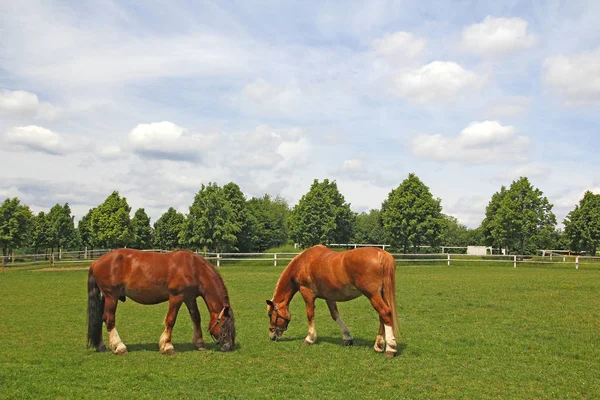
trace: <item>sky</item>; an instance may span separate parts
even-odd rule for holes
[[[36,213],[68,201],[77,221],[116,189],[134,210],[143,207],[154,222],[171,206],[185,214],[202,184],[236,182],[247,197],[282,196],[294,207],[316,178],[333,180],[356,213],[376,209],[410,173],[415,173],[441,202],[444,211],[472,229],[480,224],[491,196],[523,175],[548,198],[560,224],[588,190],[600,194],[600,3],[596,1],[375,1],[143,1],[0,1],[0,198],[17,197]]]

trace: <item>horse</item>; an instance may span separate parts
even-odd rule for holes
[[[127,354],[127,349],[120,337],[115,326],[115,316],[118,300],[125,302],[127,297],[140,304],[149,305],[169,301],[168,312],[164,320],[165,328],[159,340],[159,352],[169,355],[175,353],[170,337],[180,307],[184,302],[188,309],[193,325],[192,343],[197,350],[206,349],[202,334],[200,314],[196,300],[198,296],[203,297],[210,315],[209,332],[222,351],[232,351],[235,346],[235,321],[227,290],[219,273],[210,263],[200,256],[190,251],[184,250],[162,253],[141,251],[132,249],[118,249],[105,254],[91,264],[88,277],[88,348],[92,347],[99,351],[105,351],[106,347],[102,339],[102,323],[106,323],[109,339],[109,348],[115,354]]]
[[[270,321],[269,334],[270,340],[279,340],[288,326],[291,319],[289,304],[294,296],[299,290],[305,302],[308,321],[308,333],[303,343],[309,345],[314,343],[317,337],[314,320],[315,299],[320,298],[326,301],[332,318],[339,326],[343,336],[344,345],[353,345],[353,339],[348,328],[339,315],[337,301],[348,301],[365,295],[379,315],[380,325],[373,349],[379,353],[385,352],[387,357],[394,357],[397,352],[396,337],[398,333],[398,320],[395,301],[395,261],[392,255],[381,249],[373,247],[366,247],[340,252],[333,251],[322,245],[317,245],[306,250],[295,257],[283,271],[276,285],[272,299],[267,301],[267,311]]]

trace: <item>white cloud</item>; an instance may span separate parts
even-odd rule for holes
[[[73,148],[57,133],[42,127],[33,125],[27,126],[15,127],[8,130],[4,137],[4,141],[10,146],[15,149],[23,151],[27,150],[40,152],[52,155],[61,155],[65,154]]]
[[[215,138],[202,135],[189,133],[186,129],[168,121],[145,124],[139,124],[129,133],[128,140],[131,147],[135,153],[144,158],[169,160],[174,161],[190,161],[197,162],[201,160],[209,146],[215,144]]]
[[[528,164],[517,167],[507,173],[498,176],[504,180],[514,180],[520,177],[537,178],[544,178],[548,177],[552,173],[552,169],[544,165],[543,164],[532,164]]]
[[[400,73],[394,77],[397,94],[419,103],[424,103],[439,100],[451,100],[461,95],[467,91],[473,91],[484,85],[485,79],[474,72],[465,69],[457,63],[451,62],[435,61],[415,70],[405,71]]]
[[[530,139],[525,136],[517,136],[515,127],[509,126],[503,126],[497,121],[485,121],[481,122],[471,122],[457,137],[445,137],[439,134],[432,135],[422,134],[415,135],[411,142],[411,149],[413,153],[421,157],[428,158],[438,161],[455,161],[468,164],[497,162],[524,161],[526,157],[526,152],[530,144]]]
[[[489,119],[494,119],[506,117],[517,117],[527,113],[532,100],[530,97],[520,96],[511,96],[500,100],[489,107],[487,112]]]
[[[60,108],[57,107],[45,102],[40,102],[37,95],[28,91],[18,90],[13,91],[9,90],[2,90],[0,93],[0,114],[9,114],[31,116],[41,119],[47,119],[47,120],[56,118],[61,112]]]
[[[106,146],[102,146],[98,148],[96,152],[99,157],[106,160],[110,160],[117,159],[121,157],[123,153],[120,147],[115,145],[110,145]]]
[[[460,46],[465,50],[486,57],[497,57],[520,50],[532,47],[536,42],[535,36],[527,32],[528,22],[520,18],[499,18],[488,16],[480,23],[463,28]]]
[[[600,50],[595,51],[571,55],[556,55],[545,59],[544,64],[543,80],[545,84],[554,89],[567,105],[589,104],[600,105]]]
[[[415,59],[424,52],[426,45],[426,40],[421,38],[415,37],[412,33],[399,31],[401,32],[389,33],[380,38],[374,40],[371,45],[372,49],[379,55],[393,61],[402,61]]]

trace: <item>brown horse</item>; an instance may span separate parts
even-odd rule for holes
[[[314,321],[315,299],[320,298],[326,301],[332,318],[339,326],[342,332],[345,345],[353,345],[353,339],[348,328],[339,316],[336,302],[352,300],[362,295],[367,297],[379,315],[380,325],[374,348],[375,352],[383,352],[385,345],[386,356],[393,357],[397,353],[395,336],[398,335],[398,326],[395,299],[395,261],[392,255],[379,248],[367,247],[341,252],[332,251],[324,246],[319,245],[308,249],[295,257],[282,273],[277,283],[272,300],[267,300],[267,309],[270,320],[270,338],[277,341],[287,328],[291,319],[289,304],[296,292],[300,292],[305,301],[308,320],[308,333],[303,344],[313,344],[317,338]]]
[[[235,340],[235,331],[234,318],[226,288],[220,275],[212,265],[200,256],[190,251],[177,251],[166,253],[146,252],[130,249],[119,249],[104,255],[91,264],[88,279],[88,347],[94,347],[98,352],[106,349],[102,337],[102,322],[105,321],[109,337],[109,348],[116,354],[124,354],[128,351],[120,338],[115,325],[115,316],[118,300],[125,301],[127,297],[141,304],[154,304],[169,301],[169,309],[164,321],[165,329],[159,340],[159,351],[165,354],[174,354],[174,349],[171,339],[171,334],[180,306],[185,303],[189,311],[193,326],[192,344],[199,350],[205,349],[200,322],[200,315],[196,300],[197,296],[202,296],[210,313],[209,332],[222,351],[234,350]]]

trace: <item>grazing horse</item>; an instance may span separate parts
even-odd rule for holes
[[[315,299],[320,298],[326,301],[332,318],[339,326],[342,332],[345,345],[353,345],[353,339],[348,328],[339,315],[336,302],[352,300],[362,295],[366,296],[379,315],[380,325],[374,348],[376,352],[386,352],[386,356],[393,357],[397,353],[395,337],[398,333],[398,326],[395,299],[395,261],[392,255],[381,249],[373,247],[365,247],[342,252],[335,252],[321,245],[308,249],[296,256],[283,271],[277,283],[272,300],[267,300],[267,310],[270,320],[270,340],[278,340],[287,328],[291,318],[289,304],[296,292],[300,292],[305,301],[308,321],[308,334],[304,340],[304,344],[313,344],[317,337],[315,328],[314,315]]]
[[[106,349],[102,337],[102,321],[106,323],[109,339],[109,347],[114,354],[127,354],[126,346],[122,342],[115,326],[115,316],[118,300],[125,301],[127,296],[138,303],[149,305],[169,301],[168,313],[165,318],[165,329],[159,340],[159,351],[165,354],[174,354],[174,348],[170,338],[180,306],[185,303],[189,311],[193,326],[192,344],[199,350],[205,349],[200,323],[201,319],[196,300],[197,296],[202,296],[210,313],[209,332],[222,351],[234,350],[235,340],[235,331],[234,318],[226,288],[220,275],[212,265],[199,255],[189,251],[177,251],[166,253],[147,252],[130,249],[118,249],[104,255],[90,265],[88,279],[88,347],[94,347],[98,352]]]

